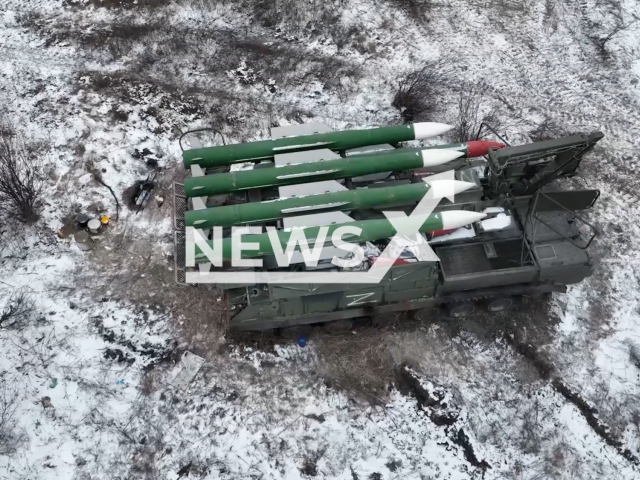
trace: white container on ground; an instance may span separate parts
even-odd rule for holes
[[[92,249],[94,244],[93,240],[90,236],[86,231],[81,231],[76,233],[74,237],[77,245],[80,250],[87,251]]]
[[[100,220],[96,219],[91,219],[88,223],[87,225],[89,229],[92,234],[96,234],[100,232],[101,224]]]

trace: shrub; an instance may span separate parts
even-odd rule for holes
[[[17,392],[9,387],[4,375],[0,375],[0,404],[0,456],[8,456],[14,454],[28,440],[24,432],[20,431],[17,424],[16,413],[20,402],[20,398]]]
[[[29,150],[26,145],[18,140],[15,133],[9,128],[0,128],[0,212],[25,222],[35,222],[39,217],[39,202],[42,194],[43,180],[41,165],[35,152]]]
[[[0,329],[18,329],[24,327],[31,319],[35,311],[35,304],[31,295],[25,290],[19,290],[11,296],[2,310],[0,310]]]
[[[431,12],[434,5],[432,0],[389,0],[392,4],[407,14],[411,18],[415,20],[419,23],[424,23],[430,21],[429,15]]]
[[[413,71],[400,81],[399,87],[393,99],[392,106],[400,110],[400,114],[405,122],[410,122],[427,120],[437,107],[436,99],[438,98],[446,76],[446,59],[430,62],[419,70]]]
[[[542,141],[556,138],[564,136],[569,135],[568,131],[560,126],[551,119],[549,117],[545,117],[543,121],[534,128],[529,133],[530,138],[534,141]]]
[[[452,134],[454,142],[465,142],[483,139],[488,131],[485,125],[489,125],[497,131],[500,127],[501,123],[497,116],[495,111],[491,110],[485,114],[482,114],[482,101],[484,93],[484,89],[480,88],[471,88],[460,94],[458,104],[458,114]]]

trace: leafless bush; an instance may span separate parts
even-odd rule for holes
[[[144,399],[138,406],[130,412],[128,422],[119,431],[123,438],[123,452],[127,452],[129,471],[129,478],[138,478],[148,480],[156,480],[161,478],[160,470],[158,464],[164,453],[166,432],[164,424],[156,422],[156,415],[151,404]]]
[[[302,468],[300,468],[300,472],[307,476],[314,477],[318,475],[318,467],[317,462],[324,456],[327,446],[322,446],[316,451],[310,452],[305,458],[303,462]]]
[[[504,386],[498,383],[486,386],[485,393],[489,398],[500,399],[502,407],[497,408],[491,402],[479,407],[481,414],[468,416],[471,428],[479,442],[488,443],[502,448],[517,447],[525,454],[539,454],[547,449],[556,432],[548,429],[547,419],[551,412],[550,408],[538,399],[536,395],[540,387],[539,383],[521,387],[519,390],[509,390],[509,395],[505,394]],[[528,398],[527,402],[521,399]]]
[[[186,348],[199,355],[209,358],[216,355],[228,327],[227,300],[223,293],[214,289],[189,287],[183,287],[178,289],[175,302],[179,304],[180,314],[171,317],[173,327],[182,347]]]
[[[0,456],[13,454],[28,441],[26,434],[20,430],[17,423],[16,414],[20,401],[20,395],[9,387],[7,380],[4,375],[0,375],[1,382],[0,391]]]
[[[411,18],[415,20],[419,23],[424,23],[430,21],[429,15],[431,12],[434,5],[432,0],[388,0],[394,5],[406,13]]]
[[[629,346],[629,352],[630,358],[633,364],[640,370],[640,349],[637,344],[630,343]]]
[[[499,129],[501,124],[494,109],[482,114],[482,98],[485,92],[481,87],[469,89],[460,94],[458,104],[458,116],[452,134],[454,142],[464,142],[482,139],[488,133],[487,124],[495,129]]]
[[[548,117],[546,117],[538,126],[529,132],[530,138],[534,141],[542,141],[560,137],[568,135],[568,131],[560,126]]]
[[[35,222],[39,217],[39,202],[41,198],[43,183],[42,169],[36,152],[32,151],[23,143],[18,140],[14,131],[7,127],[0,125],[0,211],[9,217],[13,217],[25,222]]]
[[[624,438],[626,429],[637,430],[637,422],[640,417],[640,395],[635,393],[617,392],[611,389],[609,381],[601,380],[594,385],[594,393],[590,395],[589,400],[594,405],[597,412],[598,419],[606,425],[607,433],[613,437],[620,439]]]
[[[547,446],[548,449],[541,453],[539,461],[533,462],[527,462],[519,459],[515,461],[512,470],[501,474],[499,478],[503,478],[506,480],[525,478],[540,479],[557,480],[569,478],[584,478],[584,470],[585,460],[578,451],[566,442],[555,440]],[[590,470],[594,470],[593,466]]]
[[[162,453],[162,443],[158,442],[154,442],[154,444],[148,445],[143,445],[136,447],[131,455],[130,466],[130,472],[133,478],[139,478],[147,480],[156,480],[160,478],[159,475],[160,472],[157,466],[158,455]]]
[[[35,303],[32,296],[26,290],[22,289],[12,294],[4,307],[0,312],[0,329],[20,329],[25,327],[33,317],[35,310]]]
[[[576,449],[564,441],[560,441],[553,449],[549,451],[545,459],[544,468],[544,478],[553,479],[557,479],[566,478],[567,474],[571,478],[583,478],[583,461]]]
[[[133,407],[120,417],[116,418],[103,411],[100,404],[90,410],[84,420],[96,432],[106,432],[118,438],[118,454],[107,459],[105,466],[109,469],[111,474],[110,478],[119,478],[153,480],[158,480],[166,477],[160,473],[159,463],[163,456],[171,452],[166,449],[165,439],[167,435],[166,422],[158,421],[158,413],[154,411],[152,404],[145,397],[140,397],[136,402]],[[97,459],[98,455],[94,450],[87,454]]]
[[[625,24],[621,18],[615,18],[615,25],[611,27],[609,31],[601,35],[592,35],[590,38],[594,43],[601,59],[605,60],[609,57],[611,53],[607,47],[609,43],[612,39],[632,26],[637,20],[637,19]]]
[[[3,224],[0,221],[0,255],[4,261],[12,259],[17,260],[25,260],[29,251],[24,248],[28,240],[28,236],[31,234],[30,229],[22,229],[22,225],[10,224]]]
[[[405,122],[409,122],[426,120],[433,114],[437,107],[436,101],[443,86],[447,70],[447,64],[446,60],[428,62],[422,69],[409,73],[405,78],[400,81],[399,87],[393,99],[392,106],[400,110],[400,114]]]
[[[301,5],[297,2],[289,0],[282,1],[268,0],[257,0],[253,2],[253,13],[263,26],[268,27],[276,27],[282,20],[285,13],[289,19],[293,19],[298,21],[293,25],[299,25],[302,17]]]

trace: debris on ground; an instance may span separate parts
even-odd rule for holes
[[[188,351],[185,351],[177,368],[179,369],[172,381],[172,385],[177,388],[185,388],[193,380],[204,363],[204,359],[203,358]]]

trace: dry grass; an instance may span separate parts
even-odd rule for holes
[[[316,339],[318,345],[317,349],[319,358],[318,372],[325,380],[328,385],[339,389],[353,392],[375,402],[379,401],[385,397],[389,386],[393,380],[395,369],[399,364],[389,348],[389,339],[385,332],[374,329],[370,329],[355,335],[348,334],[343,336],[318,335]]]
[[[357,334],[332,335],[318,332],[313,338],[317,345],[318,363],[318,373],[329,386],[351,393],[374,403],[383,402],[397,378],[398,369],[409,364],[415,371],[433,378],[440,376],[445,370],[456,369],[463,358],[456,355],[452,358],[444,351],[451,352],[452,345],[447,333],[440,329],[426,329],[409,326],[405,329],[398,331],[373,328],[359,330]],[[440,361],[448,357],[448,361]]]
[[[85,58],[94,65],[111,65],[115,60],[123,66],[118,72],[81,71],[77,83],[78,90],[93,91],[112,98],[124,109],[114,111],[116,121],[127,122],[124,112],[128,107],[154,99],[154,106],[147,108],[145,114],[156,119],[159,125],[157,133],[171,133],[181,115],[205,118],[208,113],[218,128],[229,127],[237,137],[241,126],[253,133],[255,125],[244,125],[255,118],[295,117],[300,112],[296,105],[288,106],[273,101],[271,94],[318,81],[323,89],[337,92],[341,98],[347,95],[347,86],[361,76],[361,65],[346,61],[342,54],[324,55],[291,37],[299,30],[304,35],[335,43],[339,50],[353,48],[365,54],[375,52],[375,42],[358,30],[342,26],[335,5],[318,2],[306,3],[294,0],[260,1],[236,1],[184,0],[180,2],[202,13],[203,17],[231,14],[241,9],[250,19],[247,23],[254,26],[251,32],[220,27],[211,22],[196,25],[177,25],[171,18],[173,8],[159,8],[142,16],[128,9],[149,10],[152,2],[139,0],[135,3],[122,0],[86,0],[92,4],[112,8],[122,7],[122,13],[114,20],[86,25],[70,16],[62,16],[51,19],[37,12],[21,16],[19,20],[24,27],[36,32],[50,45],[71,43],[77,46]],[[182,75],[184,62],[195,64],[192,75]],[[257,87],[238,92],[238,84]],[[202,56],[203,49],[211,54]],[[159,6],[168,3],[160,0]]]
[[[22,398],[14,388],[10,387],[6,377],[6,372],[0,372],[0,456],[9,456],[14,454],[28,442],[28,436],[20,429],[17,416],[17,412]]]
[[[140,392],[143,396],[148,397],[152,395],[158,388],[160,379],[159,376],[160,375],[155,369],[151,369],[143,374],[142,378],[139,385]]]
[[[80,8],[95,7],[99,8],[112,9],[137,10],[148,11],[162,8],[171,4],[173,0],[65,0],[66,4],[71,7]]]
[[[328,385],[374,402],[383,400],[397,380],[397,371],[404,364],[409,365],[416,373],[437,383],[448,378],[469,378],[488,375],[487,366],[470,355],[471,350],[466,342],[493,345],[515,324],[527,333],[527,339],[543,346],[553,339],[557,319],[548,313],[546,299],[530,300],[519,305],[517,312],[507,312],[498,315],[479,314],[467,319],[448,319],[429,325],[405,322],[393,329],[370,328],[358,330],[356,334],[331,335],[318,332],[313,336],[318,356],[318,373]],[[517,362],[516,368],[509,371],[524,385],[537,385],[541,379],[535,368],[526,361]]]
[[[111,300],[120,300],[152,309],[162,318],[168,319],[178,342],[178,349],[189,349],[199,355],[207,357],[212,352],[217,352],[220,340],[227,330],[226,300],[220,291],[206,285],[192,286],[176,285],[173,256],[173,233],[170,227],[159,237],[136,226],[140,222],[144,225],[163,225],[171,214],[171,202],[167,200],[160,206],[151,201],[138,215],[133,214],[109,225],[88,255],[94,267],[76,272],[75,280],[78,287],[95,293],[96,297]],[[166,200],[170,198],[169,186],[173,179],[172,173],[168,172],[163,176],[158,176],[154,195],[162,195]]]
[[[137,236],[124,234],[114,236],[109,239],[115,247],[110,251],[103,248],[95,248],[90,254],[97,267],[102,264],[108,267],[108,275],[98,275],[80,271],[76,280],[85,287],[104,295],[107,291],[110,299],[122,300],[154,309],[160,317],[168,318],[178,344],[178,349],[186,348],[201,356],[208,357],[210,353],[216,352],[222,337],[226,331],[226,302],[219,291],[203,285],[195,287],[177,285],[174,281],[173,261],[155,251],[158,245],[153,242],[136,240]]]
[[[387,1],[406,13],[411,18],[419,24],[423,24],[429,22],[432,11],[434,7],[434,3],[433,0],[387,0]]]

